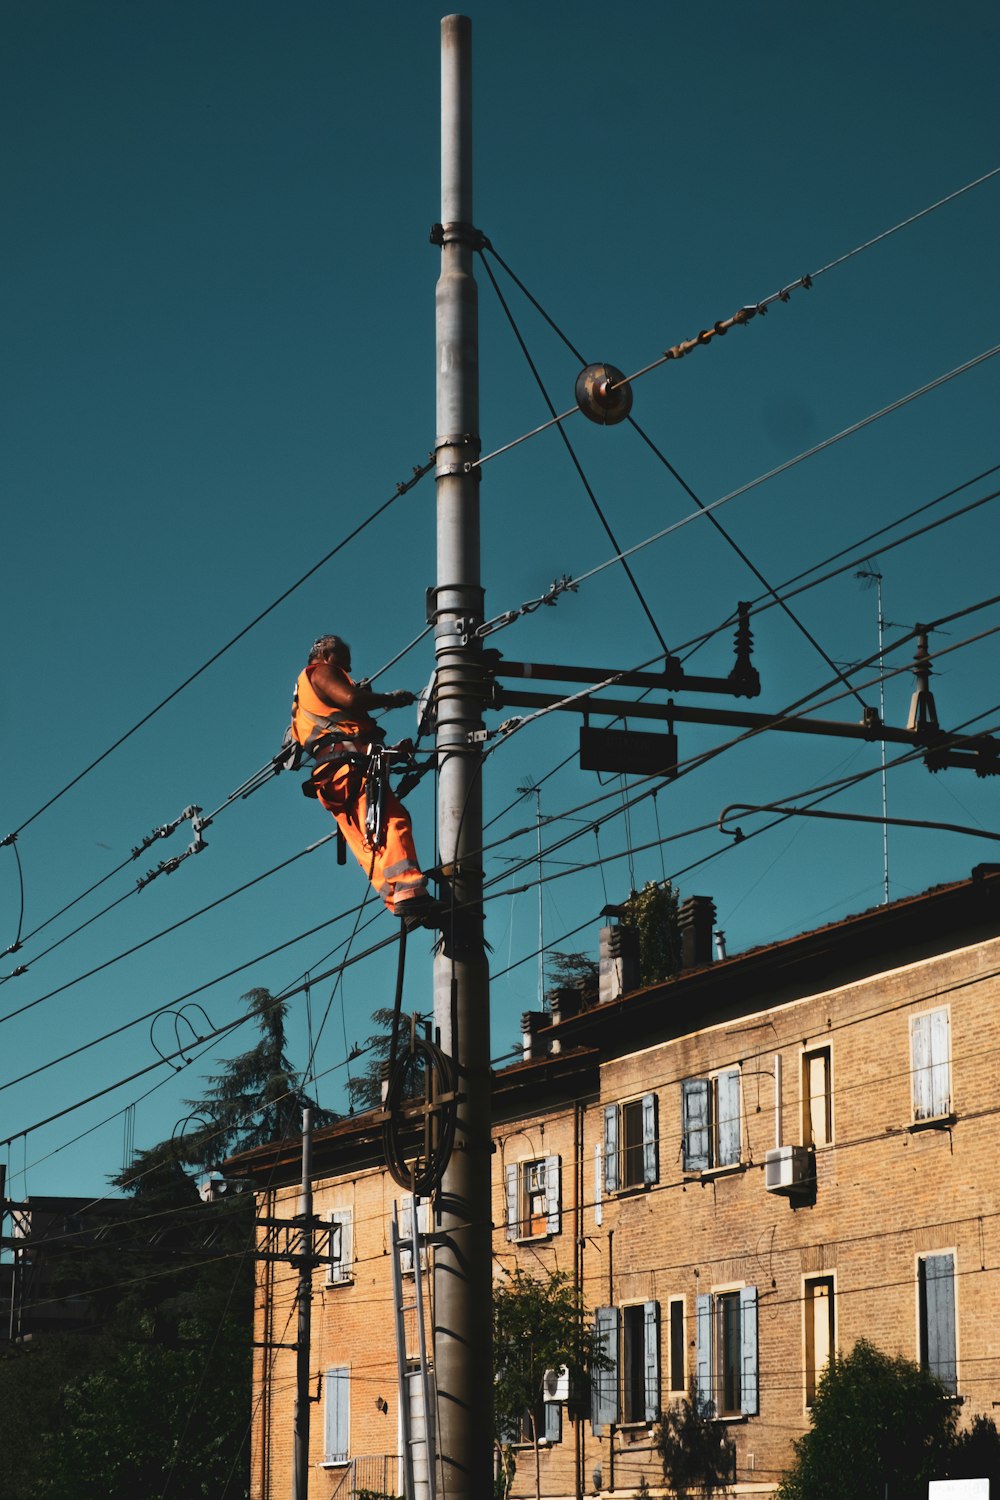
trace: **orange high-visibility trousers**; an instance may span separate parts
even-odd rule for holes
[[[409,816],[392,790],[387,788],[386,808],[385,847],[375,852],[365,843],[364,830],[367,806],[364,782],[355,794],[356,773],[347,765],[339,767],[331,776],[316,777],[317,798],[334,817],[352,853],[391,913],[399,916],[408,898],[426,895],[427,882],[418,864]]]

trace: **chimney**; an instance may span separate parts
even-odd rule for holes
[[[699,967],[713,962],[713,932],[716,916],[715,904],[711,898],[703,896],[691,896],[681,902],[678,909],[678,918],[681,942],[681,964],[684,969]]]
[[[628,926],[617,924],[601,927],[600,932],[599,965],[599,1002],[603,1004],[617,999],[637,987],[639,970],[639,943],[637,930]]]
[[[537,1055],[535,1043],[536,1036],[539,1029],[550,1025],[552,1019],[547,1011],[529,1011],[521,1014],[522,1061],[530,1061]]]

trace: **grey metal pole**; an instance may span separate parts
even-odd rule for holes
[[[296,1354],[296,1370],[297,1378],[294,1423],[294,1445],[293,1500],[308,1500],[309,1473],[311,1316],[313,1259],[311,1155],[311,1109],[304,1108],[302,1114],[302,1178],[299,1207],[302,1224],[300,1244]]]
[[[482,805],[480,732],[484,699],[481,645],[474,631],[483,618],[483,593],[480,582],[479,471],[467,467],[479,457],[478,312],[472,259],[481,238],[472,227],[471,21],[455,14],[441,22],[441,269],[436,291],[437,499],[438,580],[435,595],[435,634],[440,857],[451,916],[445,918],[443,942],[434,965],[435,1018],[443,1046],[457,1064],[459,1101],[456,1145],[439,1193],[434,1282],[434,1359],[437,1390],[439,1491],[451,1500],[479,1500],[492,1492],[492,1407],[489,984],[482,924]]]

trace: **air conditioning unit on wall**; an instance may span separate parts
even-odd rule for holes
[[[800,1145],[784,1145],[765,1152],[765,1188],[770,1192],[788,1195],[807,1193],[815,1186],[815,1158],[811,1148]]]

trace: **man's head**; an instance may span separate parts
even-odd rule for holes
[[[308,659],[309,664],[319,661],[329,662],[345,671],[349,671],[351,666],[351,651],[349,645],[337,635],[327,634],[316,639],[310,651]]]

